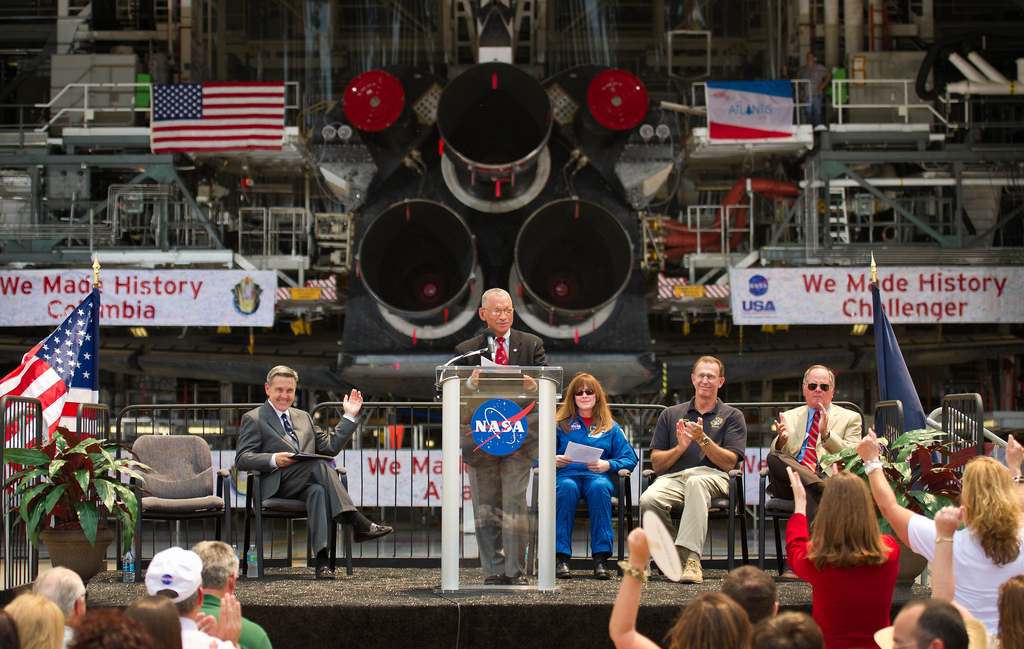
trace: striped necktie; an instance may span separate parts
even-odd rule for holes
[[[294,445],[297,451],[300,450],[299,442],[289,417],[287,413],[283,413],[281,417],[282,419],[283,426],[287,435]]]
[[[820,411],[815,410],[811,425],[808,434],[807,445],[802,462],[806,466],[812,471],[816,473],[818,460],[816,452],[816,447],[819,437],[819,429]]]

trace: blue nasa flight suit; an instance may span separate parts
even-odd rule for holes
[[[582,494],[587,501],[591,524],[591,545],[592,555],[601,552],[610,554],[612,550],[613,532],[611,513],[611,498],[617,492],[612,478],[622,469],[633,469],[638,463],[638,457],[626,439],[619,425],[614,422],[611,429],[602,433],[590,433],[579,415],[575,419],[561,423],[556,430],[556,454],[563,456],[570,441],[603,449],[601,459],[608,461],[611,466],[607,473],[593,473],[582,463],[575,463],[556,469],[556,554],[572,555],[571,541],[576,507]]]

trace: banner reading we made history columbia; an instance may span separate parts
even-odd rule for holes
[[[1024,322],[1024,267],[931,266],[913,267],[878,267],[878,279],[882,296],[882,307],[891,323],[983,323]],[[850,268],[821,267],[813,268],[730,269],[731,299],[733,322],[738,325],[779,324],[844,324],[871,323],[873,318],[869,267]]]
[[[708,82],[706,90],[707,113],[710,139],[750,139],[791,137],[793,133],[793,100],[791,83],[787,80],[774,81],[754,81]]]
[[[272,271],[222,270],[153,270],[104,268],[99,286],[102,296],[100,319],[102,325],[138,326],[272,326],[274,322],[274,303],[277,285],[276,274]],[[90,293],[92,284],[92,269],[28,270],[0,271],[0,294],[4,307],[0,312],[0,326],[56,326]]]

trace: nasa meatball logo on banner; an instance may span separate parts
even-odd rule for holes
[[[476,445],[474,452],[483,451],[489,454],[503,456],[516,452],[526,439],[528,432],[526,416],[537,403],[532,401],[525,409],[508,399],[491,399],[481,404],[472,415],[470,433]]]
[[[742,302],[742,309],[743,313],[775,312],[775,306],[771,300],[755,299],[744,299]],[[749,292],[751,296],[756,297],[764,296],[768,292],[769,284],[767,279],[763,276],[759,274],[749,278]]]

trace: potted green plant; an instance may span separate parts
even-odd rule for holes
[[[121,523],[123,532],[122,545],[126,551],[131,543],[139,510],[137,499],[129,486],[121,480],[125,477],[141,478],[141,471],[148,470],[127,447],[113,442],[89,438],[83,439],[65,427],[58,427],[51,441],[40,448],[6,448],[3,453],[4,461],[21,467],[5,482],[5,487],[13,489],[14,500],[34,546],[41,539],[49,551],[53,565],[63,565],[78,572],[85,581],[103,569],[106,550],[115,535],[99,523],[103,511]],[[129,457],[117,457],[118,448],[128,452]],[[70,556],[62,556],[62,550],[67,550]]]
[[[962,469],[971,458],[977,456],[976,447],[955,450],[944,431],[933,429],[920,429],[906,432],[890,443],[884,438],[879,439],[884,474],[901,506],[931,518],[943,507],[958,504],[961,488]],[[821,465],[825,467],[835,464],[837,468],[856,474],[868,484],[868,476],[854,446],[821,458]],[[912,580],[923,571],[927,564],[926,560],[910,550],[901,541],[901,581],[908,578]],[[883,534],[893,534],[892,526],[878,513],[878,521]],[[939,455],[945,460],[937,464],[932,460]]]

